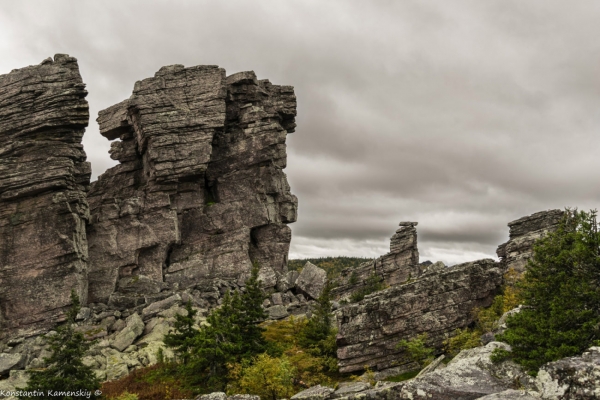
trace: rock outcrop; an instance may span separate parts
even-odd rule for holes
[[[243,282],[255,260],[259,263],[265,276],[272,276],[272,286],[276,284],[278,275],[285,273],[291,232],[287,224],[296,221],[297,199],[291,193],[283,170],[286,165],[286,135],[295,129],[296,99],[292,87],[272,85],[268,80],[258,80],[253,72],[244,72],[226,76],[224,70],[215,66],[184,67],[176,65],[162,68],[153,77],[137,82],[130,98],[101,112],[98,119],[101,134],[110,140],[121,139],[112,143],[110,156],[121,163],[102,174],[92,185],[88,198],[91,211],[91,223],[88,229],[90,260],[90,301],[132,307],[152,301],[165,288],[184,288],[209,284],[217,279],[229,282]]]
[[[332,296],[337,299],[347,300],[352,294],[362,289],[368,284],[369,278],[378,277],[385,285],[390,286],[406,282],[411,279],[415,279],[422,273],[422,269],[419,265],[419,254],[417,244],[417,232],[416,230],[417,222],[400,222],[400,227],[392,237],[390,243],[390,252],[374,260],[363,263],[357,268],[349,268],[342,271],[338,280],[336,288],[332,290]]]
[[[0,136],[2,140],[0,147],[0,336],[52,326],[63,317],[63,312],[70,304],[70,293],[73,288],[85,304],[87,297],[87,263],[88,257],[85,225],[90,215],[85,196],[88,189],[91,170],[81,143],[89,118],[88,104],[85,99],[87,92],[79,72],[77,60],[67,55],[56,54],[54,59],[46,59],[39,65],[22,68],[0,76]]]
[[[416,367],[404,351],[395,347],[401,339],[409,339],[425,332],[428,334],[428,346],[440,349],[445,338],[455,330],[469,325],[472,321],[472,308],[489,306],[494,296],[501,285],[504,271],[499,264],[490,259],[484,259],[447,268],[429,270],[413,282],[397,285],[370,295],[360,302],[343,307],[337,313],[339,329],[337,341],[340,372],[350,372],[363,370],[366,365],[375,370],[381,370],[397,367],[400,372]]]
[[[542,398],[555,399],[564,399],[568,400],[573,399],[600,399],[600,347],[592,347],[581,356],[565,358],[557,361],[546,364],[540,368],[536,381],[537,388],[541,394]]]
[[[505,263],[507,269],[511,268],[518,272],[522,272],[526,269],[527,263],[533,252],[533,246],[535,242],[547,233],[555,230],[564,213],[563,211],[556,209],[536,213],[529,215],[508,223],[509,229],[509,240],[499,246],[496,252],[502,263]]]

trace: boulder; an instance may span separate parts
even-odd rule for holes
[[[296,288],[313,299],[317,299],[325,286],[327,279],[326,272],[322,269],[309,262],[307,262],[304,266],[299,276],[296,281]]]
[[[408,398],[423,399],[428,398],[456,400],[461,399],[477,399],[488,395],[502,392],[509,389],[514,389],[514,385],[520,385],[533,390],[533,380],[518,366],[509,360],[498,364],[492,363],[489,357],[495,348],[511,349],[508,345],[498,342],[492,342],[485,346],[461,351],[446,367],[420,376],[403,384],[402,388],[398,390],[400,399]]]
[[[542,398],[553,399],[596,399],[600,398],[600,347],[592,347],[580,356],[566,358],[546,364],[540,368],[535,383]]]
[[[370,389],[371,387],[370,383],[366,382],[342,382],[331,396],[330,398],[338,398],[343,397]]]
[[[111,347],[117,350],[122,352],[124,350],[134,342],[136,338],[140,336],[144,330],[144,324],[142,320],[138,314],[135,313],[127,318],[125,328],[119,332],[111,342]]]
[[[18,353],[16,354],[0,353],[0,376],[8,373],[12,369],[18,366],[23,360],[23,356]]]
[[[325,386],[317,385],[298,393],[291,397],[291,400],[321,400],[330,399],[332,394],[335,392],[335,389]]]
[[[276,319],[274,320],[286,318],[289,314],[286,307],[282,305],[276,305],[266,309],[266,313],[267,312],[270,319]]]
[[[174,305],[181,303],[182,297],[178,294],[169,297],[165,299],[151,304],[147,307],[142,310],[142,318],[145,320],[151,318],[155,316],[160,312],[170,308]]]

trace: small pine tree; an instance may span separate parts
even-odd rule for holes
[[[497,349],[491,357],[494,362],[508,357],[525,367],[530,374],[535,375],[541,365],[554,360],[579,354],[594,344],[600,343],[600,237],[596,225],[596,211],[582,212],[567,210],[556,231],[545,236],[534,246],[534,254],[529,263],[523,279],[519,285],[521,289],[520,295],[524,306],[523,310],[507,319],[507,330],[496,338],[511,345],[512,351],[508,352]]]
[[[182,315],[178,314],[175,316],[176,320],[174,324],[174,332],[171,332],[165,335],[164,340],[165,345],[174,349],[174,351],[183,364],[187,364],[190,357],[189,351],[193,346],[195,337],[198,331],[194,327],[197,311],[192,308],[191,300],[185,304],[186,315]]]
[[[73,326],[80,309],[80,300],[73,289],[71,295],[72,306],[67,313],[67,319],[65,324],[57,328],[56,333],[48,339],[51,355],[43,360],[48,367],[40,370],[29,370],[30,378],[26,387],[18,390],[44,392],[43,396],[35,397],[43,400],[74,399],[74,396],[59,396],[49,395],[47,391],[68,391],[87,390],[93,393],[100,388],[100,381],[95,375],[91,367],[83,364],[82,360],[85,353],[89,348],[91,344],[86,341],[82,333],[75,330]],[[21,399],[29,399],[29,397],[21,397]]]
[[[234,298],[233,308],[239,311],[239,318],[238,323],[240,328],[240,332],[243,338],[242,343],[242,357],[246,358],[255,356],[265,351],[267,344],[263,335],[264,329],[258,324],[264,321],[268,317],[262,306],[265,297],[261,287],[261,282],[258,278],[260,266],[254,261],[250,277],[245,283],[245,292],[237,298]]]
[[[312,311],[312,316],[304,326],[300,332],[298,340],[299,345],[309,350],[310,354],[323,358],[323,365],[325,369],[332,372],[337,371],[337,350],[336,339],[337,331],[332,325],[332,314],[331,291],[333,287],[331,283],[327,282]]]
[[[177,319],[175,332],[165,336],[165,343],[176,350],[181,356],[181,372],[186,378],[186,383],[191,385],[202,386],[204,391],[209,390],[223,390],[227,383],[228,365],[252,358],[266,350],[267,344],[262,334],[264,329],[257,324],[267,318],[262,306],[264,298],[258,277],[259,266],[254,263],[250,277],[246,282],[246,289],[243,294],[238,291],[227,292],[220,307],[213,310],[207,317],[207,325],[201,326],[198,331],[193,328],[193,315],[188,308],[188,316]]]

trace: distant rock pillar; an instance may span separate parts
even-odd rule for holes
[[[79,72],[77,59],[57,53],[52,61],[49,57],[39,65],[22,68],[0,77],[0,336],[20,331],[33,331],[51,326],[64,316],[63,312],[70,304],[70,289],[75,289],[84,304],[87,297],[87,268],[88,250],[85,225],[89,216],[88,205],[85,196],[89,186],[91,170],[81,143],[89,118],[88,104],[85,99],[87,92]]]

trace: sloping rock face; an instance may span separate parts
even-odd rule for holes
[[[39,65],[22,68],[0,76],[0,154],[0,335],[50,326],[63,317],[64,308],[70,305],[70,290],[74,288],[84,303],[87,297],[87,246],[85,226],[89,213],[85,195],[88,188],[91,170],[81,143],[89,118],[88,104],[85,99],[87,92],[79,72],[77,59],[58,53],[54,58],[45,60]]]
[[[535,242],[547,233],[555,230],[565,212],[557,209],[535,213],[529,216],[526,216],[509,223],[509,240],[499,246],[496,252],[502,263],[505,263],[507,269],[511,268],[519,272],[525,272],[528,260],[533,256],[533,246]]]
[[[372,261],[363,263],[357,268],[349,268],[342,271],[338,280],[336,288],[332,290],[332,296],[337,299],[347,299],[355,292],[363,288],[371,277],[379,277],[384,284],[390,286],[406,282],[411,279],[414,279],[421,275],[422,271],[419,265],[419,254],[417,244],[417,233],[416,228],[417,222],[400,222],[400,227],[392,237],[390,243],[390,252]]]
[[[153,295],[165,288],[185,288],[216,279],[238,281],[247,274],[253,261],[258,261],[264,271],[270,269],[279,273],[285,272],[291,232],[287,224],[296,221],[297,198],[292,195],[283,169],[286,165],[286,135],[295,129],[296,99],[292,87],[272,85],[268,80],[258,80],[253,72],[242,72],[227,77],[224,70],[215,66],[184,67],[176,65],[162,68],[153,77],[137,82],[131,98],[100,112],[98,120],[101,134],[110,140],[119,139],[111,145],[111,157],[121,163],[106,172],[93,184],[88,197],[91,211],[91,223],[88,229],[90,259],[90,302],[124,302],[130,307],[144,302],[140,295]]]
[[[465,327],[472,322],[472,308],[489,306],[502,282],[504,269],[490,258],[454,266],[449,268],[429,270],[414,282],[400,285],[369,295],[359,303],[349,305],[339,310],[337,314],[339,329],[337,340],[340,372],[344,373],[363,370],[365,366],[378,370],[397,367],[401,370],[409,370],[415,366],[404,351],[395,347],[401,339],[409,339],[427,331],[429,347],[441,348],[445,337],[456,329]]]
[[[546,364],[539,370],[536,382],[539,391],[544,399],[596,399],[600,398],[600,347],[592,347],[580,356],[566,358]]]

